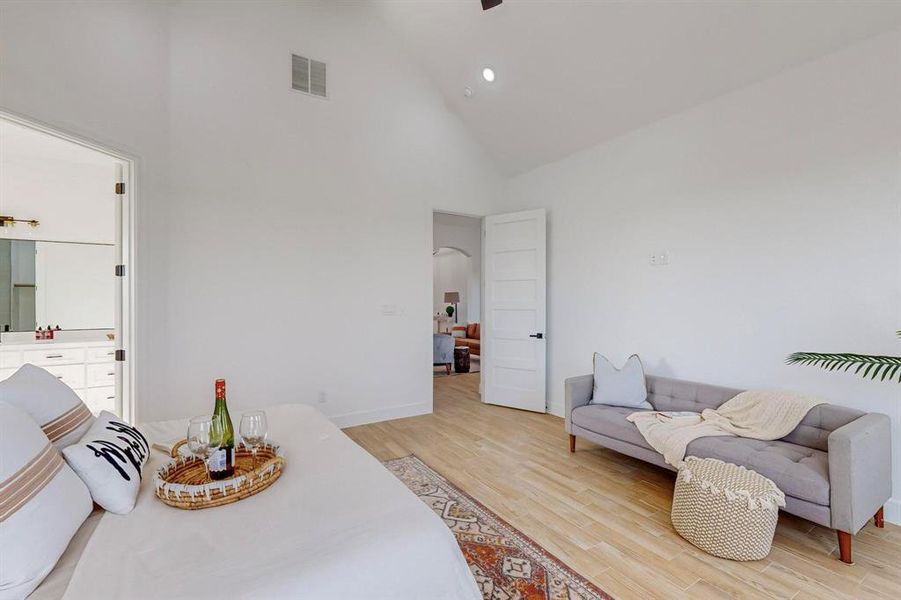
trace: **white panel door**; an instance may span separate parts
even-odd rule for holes
[[[486,403],[546,413],[546,213],[541,209],[486,217],[483,221],[484,237],[483,257],[484,263],[484,289],[483,324],[481,328],[482,349],[483,399]]]

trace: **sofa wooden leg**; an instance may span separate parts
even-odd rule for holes
[[[841,531],[837,531],[839,545],[840,559],[843,562],[847,564],[853,564],[852,553],[852,544],[853,536],[849,533]]]
[[[569,438],[569,448],[571,453],[575,453],[576,440],[576,436],[570,433]]]
[[[446,364],[445,364],[447,375],[450,375],[451,373],[451,365],[452,364],[448,363]]]
[[[884,528],[884,507],[880,507],[874,516],[875,524],[877,528]]]

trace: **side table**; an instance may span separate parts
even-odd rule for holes
[[[454,348],[454,368],[457,373],[470,373],[470,349],[465,346],[458,346]]]

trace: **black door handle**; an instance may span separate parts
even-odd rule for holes
[[[542,333],[538,333],[534,334],[530,334],[529,337],[533,338],[542,339],[544,338],[544,334]]]

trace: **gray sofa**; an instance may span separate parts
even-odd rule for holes
[[[852,563],[851,547],[852,537],[873,517],[878,527],[883,527],[883,506],[892,495],[891,422],[889,416],[825,404],[814,408],[791,434],[778,441],[764,441],[734,437],[706,437],[695,440],[688,446],[687,455],[721,460],[747,467],[773,480],[786,496],[785,511],[838,531],[841,561]],[[565,427],[570,436],[570,451],[574,453],[577,436],[622,453],[668,469],[673,469],[645,440],[635,425],[625,419],[632,409],[590,403],[593,390],[593,374],[567,379],[565,383]],[[742,390],[653,376],[647,376],[648,402],[658,411],[696,411],[717,407]]]

